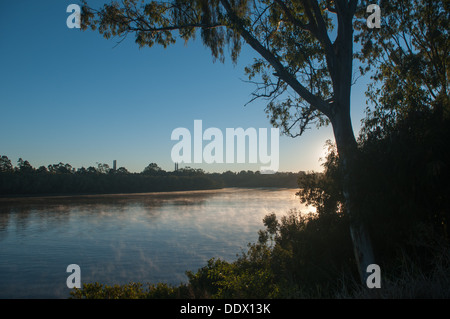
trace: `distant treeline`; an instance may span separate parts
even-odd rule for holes
[[[222,173],[207,173],[202,170],[188,167],[169,172],[162,169],[155,163],[150,163],[141,173],[130,173],[124,166],[116,169],[110,168],[108,164],[97,163],[97,167],[80,168],[76,169],[69,164],[59,163],[35,168],[27,161],[20,158],[16,166],[12,165],[11,160],[6,156],[0,156],[0,195],[6,196],[13,195],[89,194],[128,193],[214,189],[226,187],[282,187],[293,188],[298,187],[299,178],[307,176],[305,172],[291,173],[260,174],[260,172],[244,171],[237,173],[229,171]]]

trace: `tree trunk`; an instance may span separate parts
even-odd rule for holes
[[[362,284],[366,284],[367,278],[367,266],[374,263],[374,257],[371,243],[365,223],[362,219],[362,215],[355,203],[358,188],[355,174],[356,162],[358,154],[357,144],[352,128],[350,112],[353,52],[353,30],[352,15],[348,15],[342,14],[338,20],[338,34],[334,48],[336,56],[336,63],[330,66],[330,71],[333,82],[334,97],[335,99],[332,113],[328,115],[332,124],[342,172],[342,189],[344,197],[344,207],[350,219],[350,233],[353,244],[354,252]]]
[[[367,228],[361,217],[361,213],[355,205],[355,199],[357,188],[357,181],[354,172],[355,165],[358,150],[351,123],[350,112],[341,111],[346,108],[341,108],[339,113],[335,114],[332,122],[342,173],[343,183],[342,188],[345,201],[345,208],[350,220],[350,232],[354,250],[355,258],[357,263],[361,281],[365,285],[368,275],[367,270],[367,266],[374,263],[374,255],[370,239]]]

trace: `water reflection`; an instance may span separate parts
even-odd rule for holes
[[[150,282],[162,281],[177,284],[186,280],[185,271],[199,269],[211,256],[232,260],[248,242],[254,242],[257,238],[257,230],[263,227],[262,218],[272,211],[280,215],[292,208],[301,208],[294,189],[222,189],[224,190],[145,194],[89,196],[50,198],[32,198],[8,200],[0,200],[0,298],[43,298],[67,297],[68,290],[65,284],[68,275],[65,271],[68,264],[75,263],[81,266],[82,282],[92,282],[97,281],[109,284],[126,283],[131,281]]]

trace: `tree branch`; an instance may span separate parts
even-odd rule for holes
[[[314,34],[312,26],[309,24],[305,24],[298,19],[294,17],[293,13],[291,11],[286,5],[283,1],[279,0],[275,0],[275,1],[282,9],[288,19],[291,23],[297,27],[306,31],[308,31]]]
[[[358,1],[359,0],[349,0],[348,6],[349,8],[349,15],[353,17],[353,16],[356,12]]]
[[[211,24],[195,23],[191,23],[193,24],[179,25],[175,25],[164,27],[153,28],[131,27],[128,28],[129,31],[154,32],[160,32],[178,30],[193,28],[212,29],[225,26],[224,24],[218,23]]]
[[[314,95],[299,82],[297,80],[293,75],[289,73],[283,65],[275,56],[275,55],[262,45],[244,26],[231,7],[230,3],[226,0],[220,0],[223,6],[227,12],[232,22],[246,42],[265,59],[269,62],[276,71],[275,75],[281,78],[286,83],[308,103],[313,107],[328,116],[331,116],[330,107],[326,102],[319,97]]]
[[[336,79],[335,75],[337,62],[337,58],[334,50],[333,45],[328,35],[327,28],[321,12],[319,7],[317,1],[309,1],[312,7],[317,25],[317,37],[324,49],[327,63],[330,74],[334,82]]]

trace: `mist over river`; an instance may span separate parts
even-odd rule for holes
[[[0,298],[68,298],[70,290],[65,283],[69,275],[66,271],[68,264],[78,264],[81,270],[81,283],[98,282],[110,285],[133,282],[152,283],[162,282],[177,284],[188,281],[184,271],[195,270],[206,265],[207,260],[214,257],[232,261],[251,242],[257,242],[258,230],[264,228],[262,218],[273,211],[280,217],[295,208],[306,212],[314,210],[301,205],[295,194],[296,189],[259,189],[227,188],[217,190],[138,194],[77,196],[63,197],[0,199]]]

